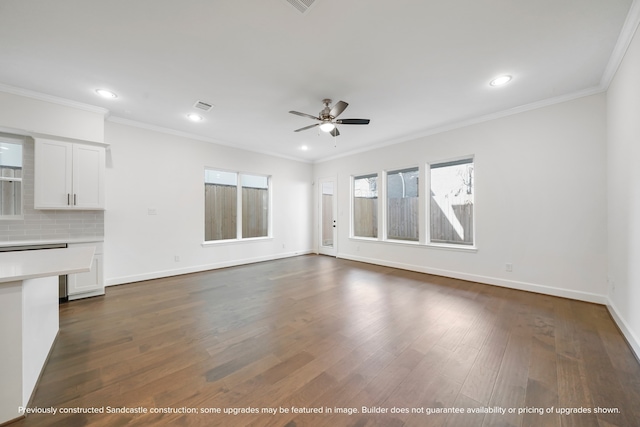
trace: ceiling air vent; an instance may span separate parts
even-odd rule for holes
[[[194,105],[195,108],[205,111],[210,111],[213,107],[213,105],[202,101],[197,101]]]
[[[287,2],[293,6],[299,11],[304,14],[310,7],[314,4],[315,0],[287,0]]]

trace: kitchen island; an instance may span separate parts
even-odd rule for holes
[[[91,247],[68,248],[0,253],[0,361],[0,424],[22,416],[20,409],[27,406],[56,337],[59,329],[58,300],[58,276],[89,271],[91,267],[95,248]]]

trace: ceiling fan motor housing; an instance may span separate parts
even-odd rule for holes
[[[324,107],[323,109],[319,114],[323,121],[333,120],[331,119],[335,118],[330,115],[331,108],[330,106],[333,100],[329,99],[324,99],[323,101]]]

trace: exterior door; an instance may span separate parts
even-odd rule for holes
[[[319,223],[320,227],[319,234],[319,248],[318,253],[335,257],[337,253],[337,224],[336,220],[337,204],[335,179],[324,179],[319,181],[319,188],[320,192],[319,197]]]

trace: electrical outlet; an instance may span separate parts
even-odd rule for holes
[[[505,270],[508,272],[512,272],[513,270],[513,264],[509,263],[506,263],[505,266]]]
[[[157,209],[155,208],[148,208],[148,215],[157,215]]]
[[[181,261],[180,260],[180,256],[176,255],[174,257],[174,261],[177,262]]]

